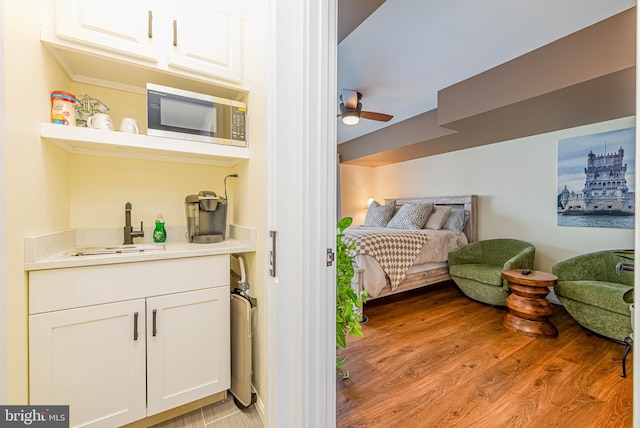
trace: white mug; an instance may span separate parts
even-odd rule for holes
[[[112,120],[110,116],[106,114],[101,113],[97,113],[87,119],[86,124],[88,128],[100,129],[105,130],[114,131],[114,125]]]
[[[120,129],[121,132],[138,134],[139,132],[139,128],[136,119],[124,117],[121,122]]]

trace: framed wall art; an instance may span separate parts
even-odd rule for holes
[[[559,226],[605,227],[620,228],[635,228],[635,128],[628,128],[581,136],[558,140],[557,220]]]

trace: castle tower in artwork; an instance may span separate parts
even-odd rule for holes
[[[634,215],[635,210],[634,193],[629,191],[625,177],[627,169],[627,165],[623,163],[624,151],[622,147],[616,152],[597,155],[590,151],[587,157],[587,166],[585,170],[585,184],[581,194],[568,190],[566,185],[559,196],[560,205],[559,210],[564,215]]]

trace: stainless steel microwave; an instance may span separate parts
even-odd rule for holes
[[[149,135],[202,142],[247,147],[246,116],[246,104],[240,102],[168,87],[147,83],[147,134]]]

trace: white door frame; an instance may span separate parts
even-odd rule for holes
[[[335,427],[335,267],[327,267],[326,258],[327,248],[335,249],[336,141],[336,0],[269,0],[267,104],[267,193],[268,229],[276,231],[276,276],[266,280],[267,328],[267,368],[268,374],[267,427]],[[265,240],[270,242],[268,231]]]

